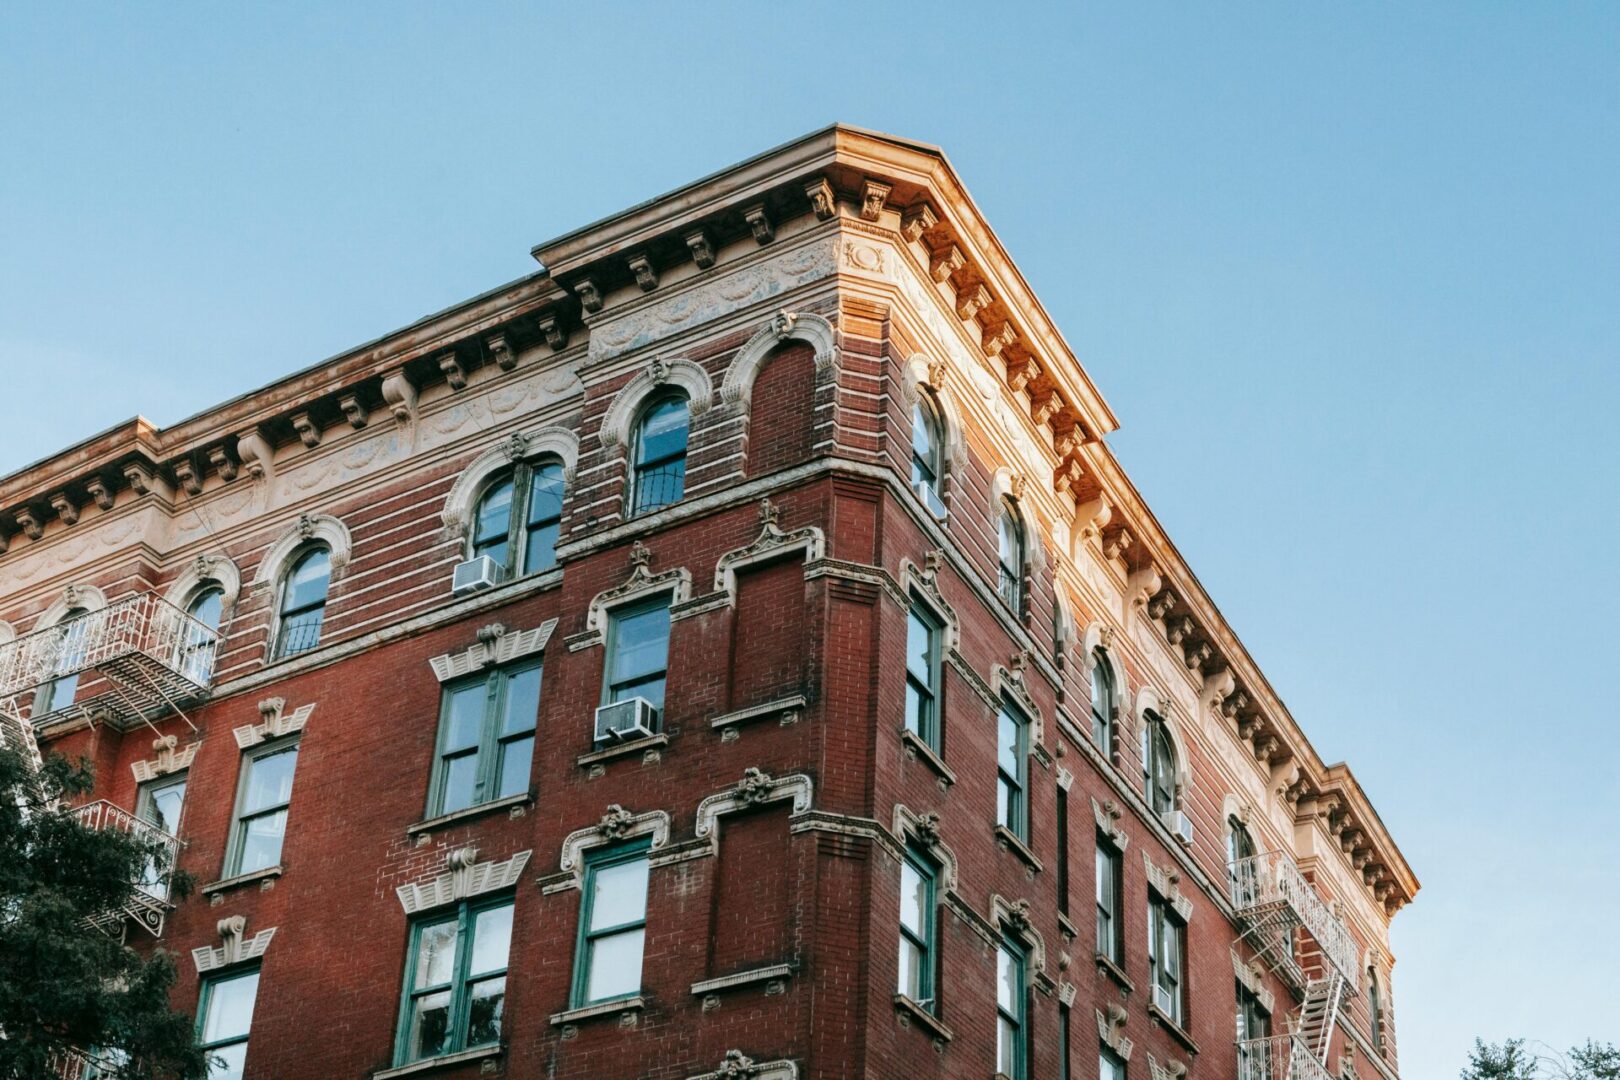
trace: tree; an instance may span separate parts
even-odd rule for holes
[[[1461,1073],[1461,1080],[1538,1080],[1538,1061],[1524,1050],[1524,1039],[1510,1039],[1500,1044],[1486,1044],[1476,1038],[1469,1064]]]
[[[1591,1040],[1562,1054],[1543,1044],[1544,1053],[1532,1053],[1526,1050],[1524,1039],[1509,1039],[1500,1044],[1486,1044],[1476,1038],[1468,1067],[1461,1074],[1461,1080],[1620,1080],[1620,1047]]]
[[[61,1063],[74,1049],[93,1049],[110,1064],[100,1075],[127,1080],[199,1080],[207,1074],[206,1054],[198,1047],[192,1018],[169,1008],[168,997],[177,975],[172,958],[160,949],[145,958],[116,937],[87,925],[90,916],[122,909],[148,866],[166,868],[163,848],[128,832],[88,828],[64,809],[64,801],[91,791],[93,778],[86,762],[73,764],[53,755],[36,774],[31,761],[0,745],[0,921],[0,1080],[33,1080],[60,1075]],[[182,894],[188,886],[183,879],[170,887]]]

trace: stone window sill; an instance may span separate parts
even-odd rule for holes
[[[929,744],[909,728],[901,727],[900,732],[900,739],[912,756],[921,761],[935,772],[946,785],[954,785],[957,776]]]
[[[1003,825],[997,825],[994,830],[998,842],[1005,848],[1009,850],[1036,872],[1042,872],[1043,866],[1026,844],[1009,829]]]
[[[1094,960],[1098,970],[1106,974],[1123,989],[1128,992],[1134,992],[1134,986],[1130,981],[1121,967],[1112,960],[1101,953],[1094,953]]]
[[[1065,913],[1059,912],[1057,916],[1057,920],[1060,931],[1066,940],[1070,941],[1075,940],[1078,936],[1078,929],[1068,917]]]
[[[710,719],[711,727],[717,729],[743,724],[773,717],[778,718],[780,723],[789,723],[788,716],[792,716],[795,720],[807,707],[807,699],[801,695],[793,695],[728,713],[715,716]]]
[[[429,832],[455,824],[514,807],[532,805],[534,801],[534,792],[526,792],[521,794],[507,797],[419,821],[407,827],[406,831],[407,835]]]
[[[1186,1049],[1191,1053],[1196,1055],[1199,1051],[1197,1046],[1190,1036],[1176,1021],[1150,1001],[1146,1006],[1146,1010],[1149,1016],[1173,1036]]]
[[[614,1016],[633,1011],[639,1011],[645,1008],[646,1000],[641,994],[628,997],[584,1006],[563,1011],[552,1015],[549,1019],[550,1026],[560,1026],[574,1024],[604,1016]]]
[[[788,964],[775,964],[730,975],[713,978],[691,984],[691,993],[696,996],[759,983],[767,983],[791,978],[794,969]]]
[[[218,880],[201,886],[198,891],[204,895],[219,894],[252,884],[280,877],[283,873],[283,866],[279,864],[243,874]]]
[[[620,758],[642,753],[647,750],[662,748],[669,744],[669,736],[662,732],[650,736],[626,742],[609,745],[599,750],[595,750],[579,756],[576,760],[578,765],[586,768]]]
[[[496,1058],[504,1054],[504,1047],[498,1044],[457,1053],[430,1058],[404,1065],[371,1073],[372,1080],[393,1080],[393,1078],[411,1076],[468,1063]]]
[[[906,995],[897,993],[892,997],[896,1010],[924,1028],[935,1038],[948,1043],[954,1036],[951,1029],[919,1003]]]

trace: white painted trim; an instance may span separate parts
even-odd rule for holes
[[[287,567],[289,559],[308,545],[324,543],[329,550],[330,563],[334,573],[348,564],[353,549],[348,529],[339,518],[325,514],[305,514],[291,524],[261,556],[252,583],[257,588],[279,583]]]
[[[719,396],[723,403],[745,413],[749,409],[752,386],[766,360],[781,346],[798,340],[812,345],[818,377],[835,363],[839,348],[839,336],[835,327],[825,317],[812,313],[795,313],[783,311],[775,315],[751,337],[732,359],[723,378]]]
[[[241,584],[240,570],[228,556],[203,554],[194,558],[170,584],[164,598],[173,606],[183,611],[203,588],[217,585],[222,591],[222,624],[234,607],[240,594]]]
[[[558,619],[552,618],[535,629],[520,631],[506,631],[498,624],[491,624],[479,631],[479,640],[466,649],[430,658],[429,663],[438,681],[442,683],[488,667],[504,664],[543,652],[557,624]]]
[[[546,885],[544,890],[547,894],[563,890],[582,888],[587,851],[593,848],[612,846],[643,836],[651,837],[649,851],[655,851],[668,844],[671,833],[671,816],[667,811],[657,810],[634,815],[617,804],[612,804],[599,822],[569,834],[563,841],[559,870],[570,875],[570,880]]]
[[[88,612],[99,611],[107,606],[107,600],[101,589],[92,585],[70,584],[65,586],[55,601],[36,617],[34,629],[38,630],[57,625],[69,611],[80,608]]]
[[[676,386],[688,396],[689,416],[696,418],[708,409],[714,397],[712,382],[706,370],[692,361],[682,358],[657,358],[647,367],[633,377],[617,392],[600,424],[598,436],[603,448],[629,447],[633,428],[647,398],[667,386]]]
[[[407,915],[452,903],[470,897],[498,891],[515,885],[532,854],[529,850],[521,851],[500,862],[488,861],[476,862],[477,848],[468,846],[454,850],[446,857],[446,869],[441,872],[395,888],[396,893]]]
[[[791,816],[800,816],[812,807],[814,789],[813,780],[806,774],[796,774],[775,778],[759,769],[751,767],[745,770],[742,780],[732,788],[706,797],[699,804],[696,815],[695,833],[698,838],[708,840],[714,853],[718,854],[719,845],[718,820],[721,815],[778,801],[792,799]]]
[[[547,426],[508,436],[482,453],[461,471],[445,498],[441,519],[449,532],[458,533],[467,527],[477,500],[492,477],[520,461],[537,462],[547,458],[558,458],[563,464],[565,485],[573,485],[578,459],[578,437],[573,431],[556,425]]]

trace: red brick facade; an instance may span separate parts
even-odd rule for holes
[[[232,582],[208,701],[154,720],[190,759],[178,866],[208,886],[170,911],[157,946],[178,954],[177,1007],[195,1008],[201,979],[189,953],[218,944],[225,916],[276,932],[262,956],[245,1076],[289,1080],[394,1074],[411,922],[396,888],[434,878],[465,847],[479,864],[529,853],[514,885],[513,926],[499,1045],[422,1071],[443,1076],[697,1078],[740,1050],[768,1077],[992,1078],[997,1072],[997,943],[1025,950],[1023,1075],[1093,1077],[1105,1039],[1138,1076],[1238,1077],[1236,968],[1253,960],[1228,883],[1227,818],[1244,817],[1261,850],[1286,850],[1351,928],[1362,964],[1388,979],[1387,921],[1417,886],[1347,769],[1323,765],[1175,553],[1101,441],[1113,420],[934,150],[835,128],[536,251],[549,269],[165,432],[132,426],[0,482],[0,617],[20,635],[63,599],[156,591],[183,605],[186,580]],[[549,628],[527,796],[426,823],[440,727],[441,684],[430,661],[472,650],[496,622],[506,634]],[[615,809],[667,818],[667,835],[652,834],[640,999],[590,1016],[570,1011],[582,902],[568,851]],[[468,501],[516,433],[515,456],[559,454],[569,470],[556,567],[468,596],[452,596],[451,572],[468,553]],[[618,590],[652,580],[671,598],[667,688],[659,737],[606,756],[592,740],[607,651],[600,621]],[[306,715],[277,872],[222,883],[244,754],[236,736],[273,696]],[[674,386],[692,401],[683,498],[640,517],[626,514],[637,405]],[[319,647],[278,660],[268,650],[286,567],[265,561],[299,549],[301,515],[339,536]],[[134,809],[137,764],[154,758],[153,732],[135,717],[62,715],[40,727],[48,748],[92,758],[101,798]],[[897,999],[901,863],[909,843],[938,868],[932,1013]],[[926,601],[944,621],[936,752],[904,736],[908,608]],[[1182,1024],[1155,1011],[1147,953],[1151,873],[1187,914]],[[1396,1075],[1388,982],[1376,1044],[1364,985],[1351,986],[1327,1053],[1326,1074]],[[1027,848],[997,831],[997,711],[1008,700],[1027,718]],[[1188,844],[1145,801],[1138,732],[1152,713],[1172,729]],[[919,394],[937,395],[946,419],[942,519],[910,487],[912,410]],[[1117,967],[1095,958],[1094,856],[1104,827],[1121,843],[1123,955]],[[1020,611],[997,595],[997,517],[1010,498],[1029,535]],[[1126,672],[1111,747],[1091,740],[1091,664],[1100,644]],[[1246,977],[1271,997],[1274,1034],[1284,1034],[1299,994],[1268,969]],[[745,797],[750,769],[784,783],[762,802]],[[43,509],[59,490],[85,509],[72,523]],[[1308,977],[1327,969],[1304,934],[1298,959]],[[132,486],[129,460],[151,462],[146,492]],[[1056,829],[1059,792],[1066,795],[1067,845]]]

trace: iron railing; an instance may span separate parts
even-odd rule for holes
[[[1293,1034],[1238,1041],[1238,1080],[1334,1080],[1327,1068],[1313,1056],[1303,1041]]]
[[[158,901],[167,900],[169,875],[178,856],[180,840],[160,827],[144,820],[106,800],[98,800],[73,808],[72,815],[87,828],[116,830],[131,834],[159,850],[156,859],[149,864],[136,887],[147,896]]]
[[[632,515],[639,515],[678,502],[684,495],[685,459],[636,472],[633,479]]]
[[[1273,908],[1284,908],[1313,936],[1319,950],[1352,988],[1356,983],[1360,951],[1346,926],[1322,900],[1300,871],[1292,857],[1282,851],[1272,851],[1236,861],[1230,865],[1232,901],[1239,916],[1247,918]]]

